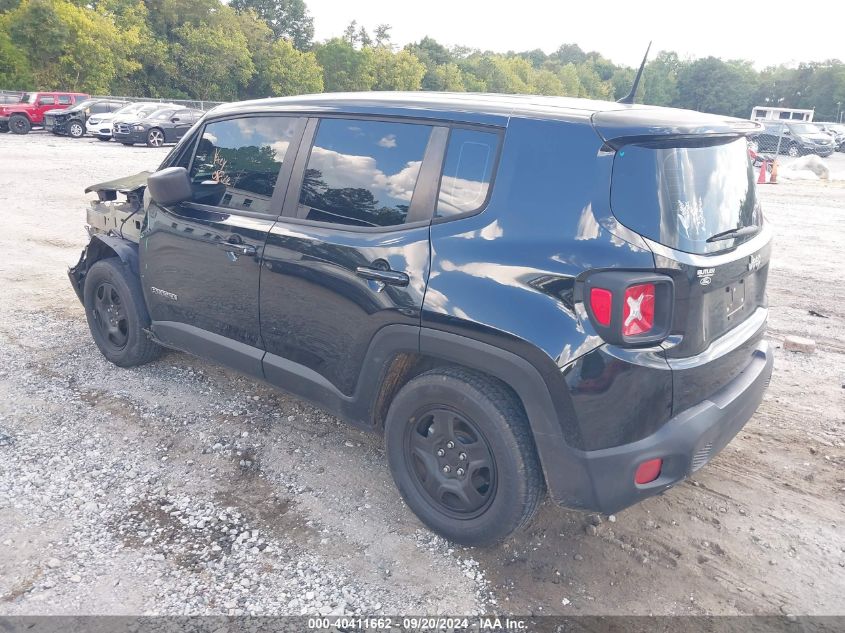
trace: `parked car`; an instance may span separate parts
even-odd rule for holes
[[[112,127],[114,123],[126,120],[133,120],[139,117],[143,118],[144,116],[164,107],[177,107],[172,104],[153,102],[133,102],[112,113],[107,113],[91,116],[88,120],[86,126],[88,133],[103,141],[109,141],[112,137]]]
[[[828,122],[815,122],[815,124],[824,132],[830,135],[834,140],[837,151],[845,151],[845,124]]]
[[[62,92],[33,92],[24,94],[19,102],[12,104],[0,105],[0,132],[6,132],[10,131],[17,134],[27,134],[33,127],[42,126],[44,113],[53,109],[65,109],[89,97],[87,94]]]
[[[810,154],[816,154],[822,157],[827,157],[835,151],[835,144],[830,136],[813,123],[782,121],[760,121],[765,128],[761,132],[750,136],[751,148],[756,151],[764,153],[770,153],[779,152],[794,157]]]
[[[69,277],[83,305],[94,342],[106,358],[122,368],[151,362],[165,346],[197,354],[311,400],[347,421],[384,434],[387,460],[399,490],[410,508],[432,529],[458,544],[483,545],[500,540],[528,521],[545,495],[568,507],[611,513],[670,488],[704,466],[737,434],[759,405],[772,372],[773,352],[764,335],[767,317],[766,289],[772,230],[762,217],[744,136],[760,129],[754,122],[681,110],[552,97],[418,93],[365,93],[261,100],[217,106],[175,147],[157,170],[87,188],[100,198],[88,212],[91,240]]]
[[[47,111],[44,116],[44,128],[58,135],[65,135],[75,138],[81,138],[85,134],[87,120],[90,116],[115,112],[124,106],[128,102],[102,99],[88,99],[66,109],[54,110]]]
[[[151,147],[159,147],[168,143],[174,143],[181,139],[184,135],[205,113],[201,110],[167,107],[153,112],[143,117],[138,116],[135,120],[114,122],[112,132],[113,138],[125,145],[132,145],[138,143],[145,143]]]

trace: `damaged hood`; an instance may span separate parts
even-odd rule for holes
[[[90,186],[85,189],[85,193],[111,191],[126,194],[146,186],[147,180],[152,172],[148,171],[143,171],[136,174],[101,183],[95,184]]]

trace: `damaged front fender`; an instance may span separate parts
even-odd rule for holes
[[[132,274],[139,275],[138,252],[138,244],[129,240],[116,235],[100,234],[93,234],[89,243],[83,251],[77,264],[68,270],[69,279],[80,301],[84,303],[84,288],[85,278],[92,265],[102,259],[118,256],[122,263],[129,268]]]

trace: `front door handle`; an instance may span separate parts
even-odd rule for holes
[[[409,284],[409,277],[406,273],[392,270],[384,270],[367,267],[357,267],[356,274],[360,277],[370,280],[380,282],[385,284],[404,287]]]
[[[228,242],[224,242],[219,245],[225,251],[241,256],[252,256],[256,255],[257,251],[255,246],[247,244],[241,244]]]

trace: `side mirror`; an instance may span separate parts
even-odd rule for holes
[[[179,122],[181,120],[180,117],[173,117],[172,119],[171,117],[171,122]]]
[[[187,170],[183,167],[171,167],[156,172],[147,178],[147,187],[153,201],[164,206],[174,205],[192,198],[192,191]]]

